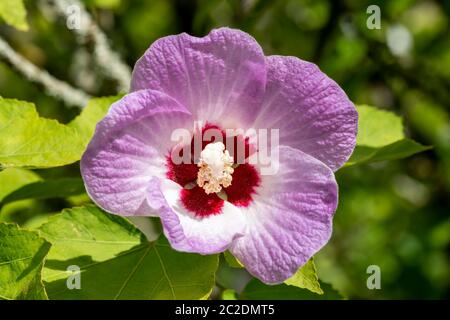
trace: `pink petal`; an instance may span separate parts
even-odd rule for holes
[[[274,128],[279,129],[280,145],[287,145],[309,154],[320,160],[334,170],[340,168],[348,159],[353,151],[356,142],[357,124],[358,115],[354,106],[345,93],[334,81],[321,72],[315,64],[301,60],[295,57],[269,56],[267,60],[268,73],[266,90],[262,109],[255,124],[256,128]]]
[[[184,128],[188,125],[192,125],[192,119],[190,113],[176,101],[163,93],[151,90],[142,90],[130,94],[113,104],[105,118],[98,124],[93,138],[89,144],[81,160],[81,171],[87,191],[91,198],[98,206],[111,213],[123,215],[153,215],[154,213],[146,204],[147,189],[150,179],[155,176],[164,178],[165,172],[166,155],[174,143],[170,140],[172,131],[176,128]]]
[[[278,283],[282,282],[291,276],[319,250],[328,242],[332,231],[332,218],[336,208],[338,198],[337,185],[332,170],[320,161],[298,150],[283,145],[280,149],[279,170],[276,175],[262,176],[262,183],[252,205],[242,210],[247,219],[247,225],[248,229],[245,235],[235,240],[230,250],[245,266],[250,273],[267,283]]]
[[[266,77],[265,57],[260,46],[251,36],[239,30],[223,28],[213,30],[206,36],[202,38],[193,37],[185,33],[173,36],[164,37],[156,41],[137,62],[133,71],[131,89],[136,90],[149,88],[162,91],[173,97],[188,108],[196,120],[208,121],[213,123],[219,120],[226,127],[246,127],[255,118],[255,110],[259,109],[264,92]]]
[[[149,186],[148,193],[148,201],[150,206],[159,212],[165,235],[174,249],[186,252],[193,252],[203,254],[212,254],[222,252],[228,249],[232,241],[243,235],[246,229],[246,221],[244,216],[240,210],[229,202],[224,202],[222,213],[199,218],[186,210],[180,202],[180,192],[182,187],[173,181],[166,179],[158,179],[154,178]]]

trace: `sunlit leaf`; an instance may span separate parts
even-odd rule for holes
[[[122,96],[113,96],[107,97],[95,98],[91,99],[86,106],[79,115],[72,121],[67,125],[73,128],[79,133],[86,145],[91,139],[95,129],[96,124],[104,117],[112,103],[118,100]]]
[[[221,297],[222,300],[237,300],[236,292],[232,289],[227,289],[222,292]]]
[[[79,160],[84,148],[84,144],[82,139],[75,129],[62,124],[55,120],[47,119],[40,117],[36,111],[35,106],[31,103],[10,99],[5,99],[0,97],[0,165],[5,168],[10,167],[29,167],[42,168],[58,166],[69,164]]]
[[[0,223],[0,299],[48,299],[41,279],[41,273],[43,265],[43,261],[50,248],[50,243],[39,237],[37,233],[19,229],[17,225],[11,224]]]
[[[46,261],[43,277],[49,297],[55,299],[198,299],[208,297],[214,285],[214,274],[218,265],[218,255],[203,256],[174,251],[164,238],[153,242],[148,242],[144,235],[126,219],[119,216],[108,214],[93,206],[64,210],[62,214],[50,218],[48,223],[39,228],[41,233],[53,246]],[[81,270],[81,290],[69,290],[66,285],[67,278],[71,273],[66,271],[70,265],[77,265]]]
[[[401,118],[393,113],[373,107],[365,105],[356,106],[359,114],[358,128],[358,132],[355,150],[346,164],[347,166],[352,165],[379,161],[392,160],[404,158],[431,148],[430,146],[425,146],[405,137],[404,130]]]
[[[0,18],[3,18],[6,23],[20,30],[25,31],[29,29],[28,24],[26,20],[26,10],[24,5],[23,0],[0,0]]]
[[[114,9],[118,8],[121,4],[121,0],[82,0],[87,4],[85,5],[90,5],[103,9]]]
[[[391,112],[366,105],[357,106],[357,108],[359,118],[358,121],[358,125],[357,146],[382,147],[400,140],[404,138],[402,119],[398,116]]]
[[[91,100],[81,114],[67,125],[62,124],[57,121],[40,117],[32,103],[11,99],[0,98],[0,165],[5,168],[10,167],[48,168],[70,164],[79,160],[93,134],[97,122],[103,118],[112,102],[121,97],[115,97],[95,98]]]
[[[310,291],[318,294],[322,294],[324,293],[320,286],[319,280],[316,272],[316,268],[312,257],[308,262],[295,273],[291,278],[287,279],[284,283],[288,285],[294,286],[310,290]]]

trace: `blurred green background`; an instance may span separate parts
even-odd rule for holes
[[[450,1],[414,0],[377,1],[349,0],[344,1],[312,0],[251,0],[245,1],[195,0],[83,0],[89,11],[109,39],[111,46],[131,67],[154,40],[162,36],[183,32],[199,36],[205,35],[214,27],[229,26],[241,29],[253,35],[262,46],[266,54],[291,55],[317,63],[321,69],[340,84],[355,103],[372,105],[392,111],[404,118],[408,136],[426,145],[433,145],[434,149],[403,160],[344,168],[337,173],[340,190],[340,203],[336,215],[332,240],[316,257],[319,276],[348,298],[448,298],[450,294],[450,30]],[[54,76],[94,96],[117,94],[115,84],[97,68],[93,59],[93,47],[89,41],[82,45],[75,35],[65,27],[65,21],[53,13],[48,0],[27,0],[26,5],[30,30],[24,33],[0,23],[0,35],[19,53]],[[48,95],[39,85],[29,82],[11,66],[0,58],[0,96],[34,102],[42,116],[53,118],[65,123],[72,119],[79,111]],[[66,199],[28,200],[5,205],[0,213],[3,219],[29,225],[38,214],[57,211],[88,200],[85,196]],[[366,286],[368,265],[380,265],[382,289],[370,291]],[[36,172],[43,177],[80,176],[76,165]],[[367,29],[366,22],[368,18],[367,7],[375,4],[381,8],[381,29]]]

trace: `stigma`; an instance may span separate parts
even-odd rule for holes
[[[197,177],[197,182],[198,186],[204,189],[207,194],[220,192],[222,189],[230,186],[232,181],[232,173],[234,172],[233,165],[233,158],[225,148],[225,145],[221,142],[207,144],[201,153],[198,165],[199,169]]]

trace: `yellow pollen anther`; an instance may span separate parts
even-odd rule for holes
[[[207,194],[220,192],[223,186],[225,188],[231,185],[232,179],[232,174],[234,171],[233,166],[233,159],[229,154],[222,142],[209,143],[200,154],[200,160],[198,164],[200,168],[197,177],[197,184],[204,189]]]

